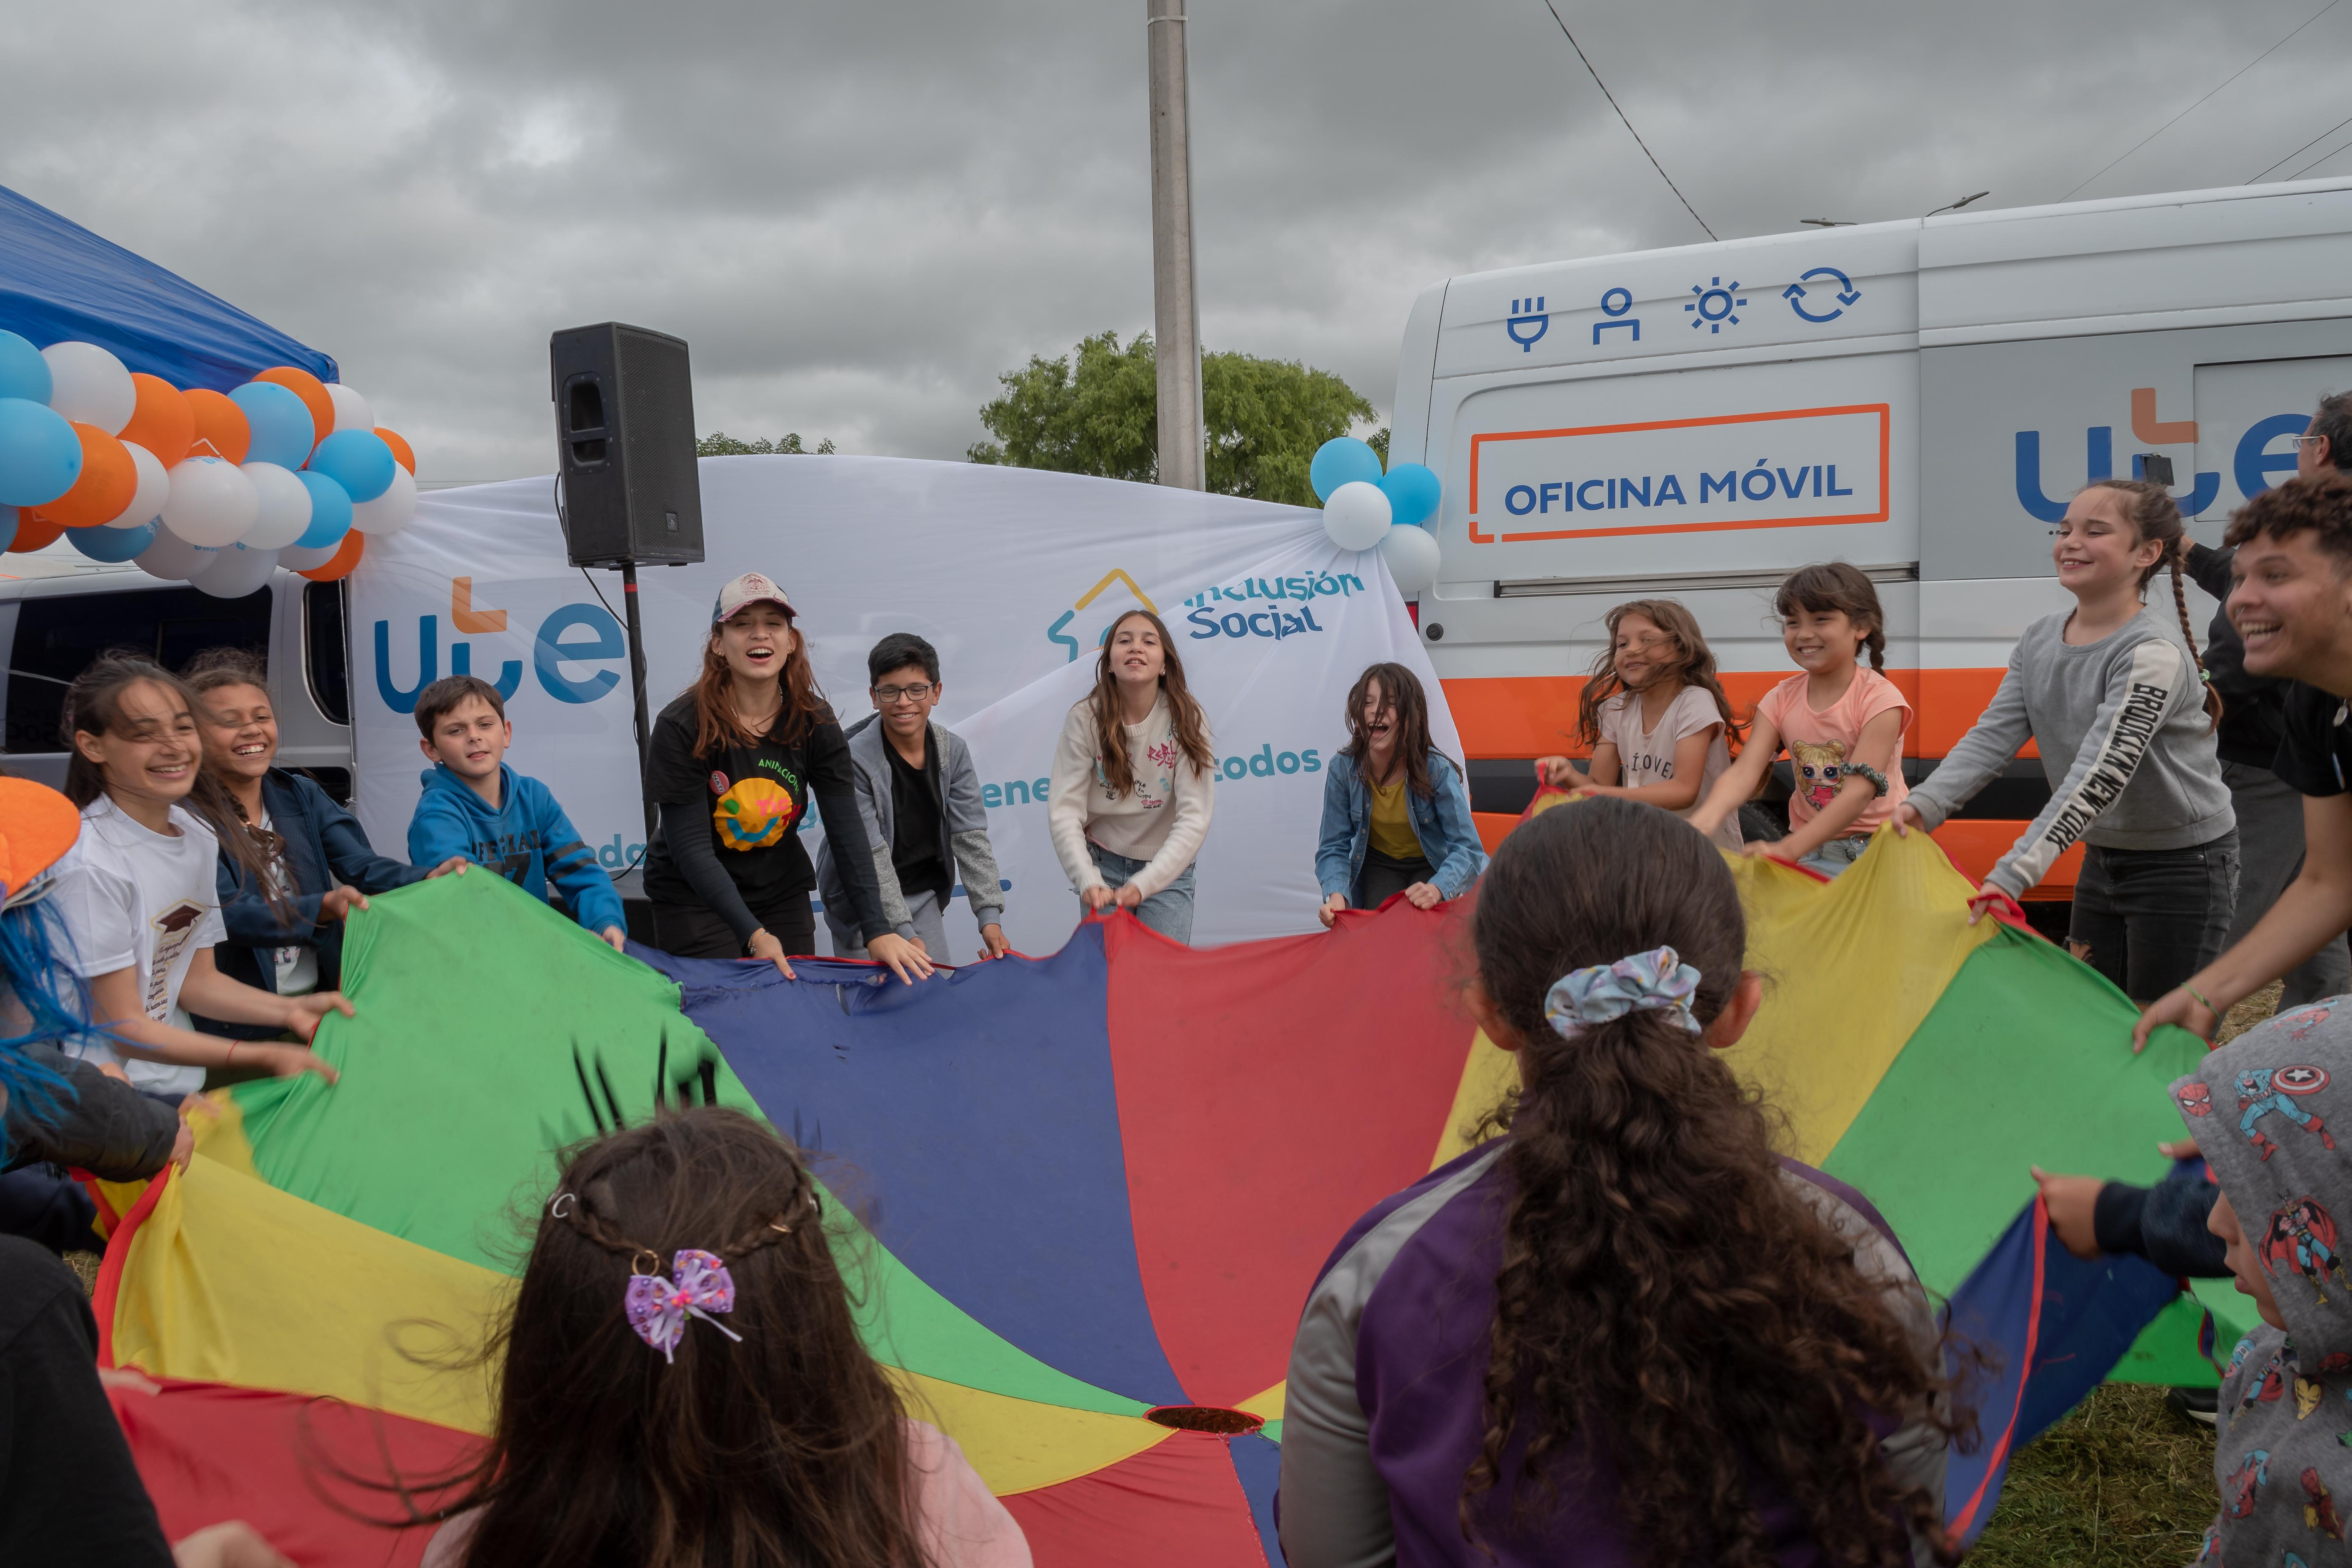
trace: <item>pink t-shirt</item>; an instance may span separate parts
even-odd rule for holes
[[[1655,728],[1643,731],[1639,695],[1622,690],[1606,700],[1600,709],[1600,740],[1617,749],[1621,786],[1640,787],[1674,780],[1675,753],[1682,740],[1713,727],[1717,731],[1706,751],[1697,795],[1692,806],[1675,814],[1687,818],[1706,799],[1730,762],[1721,718],[1712,693],[1696,685],[1684,687],[1661,715]],[[1737,812],[1728,815],[1714,837],[1719,845],[1736,852],[1743,847]]]
[[[1839,794],[1846,763],[1868,721],[1885,711],[1900,710],[1906,729],[1910,710],[1899,689],[1885,675],[1860,666],[1844,693],[1826,709],[1815,710],[1807,704],[1808,674],[1799,673],[1775,687],[1759,702],[1757,713],[1774,726],[1792,762],[1796,786],[1788,806],[1792,829],[1809,821]],[[1889,792],[1876,798],[1846,831],[1846,836],[1865,837],[1888,819],[1908,794],[1900,771],[1899,747],[1885,770]]]
[[[1018,1523],[982,1480],[955,1441],[927,1423],[907,1418],[904,1424],[909,1460],[916,1472],[919,1525],[927,1561],[936,1568],[1032,1568],[1032,1554]],[[420,1568],[456,1568],[473,1532],[478,1509],[453,1517],[436,1532],[427,1545]]]

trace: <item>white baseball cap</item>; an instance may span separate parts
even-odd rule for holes
[[[714,605],[712,621],[714,625],[722,623],[746,605],[761,602],[774,603],[790,617],[795,614],[785,593],[769,576],[752,571],[733,578],[721,588]]]

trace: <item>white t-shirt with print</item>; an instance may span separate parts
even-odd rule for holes
[[[1639,695],[1622,691],[1603,703],[1600,714],[1601,741],[1615,747],[1619,759],[1619,784],[1636,788],[1674,780],[1675,752],[1680,742],[1714,725],[1718,730],[1708,745],[1698,793],[1690,807],[1676,813],[1687,819],[1706,798],[1730,761],[1720,712],[1710,691],[1694,685],[1685,687],[1666,708],[1654,729],[1643,732]],[[1743,844],[1737,812],[1730,814],[1714,836],[1715,841],[1736,853]]]
[[[177,836],[153,833],[102,796],[83,810],[80,837],[61,862],[54,899],[73,944],[72,968],[88,979],[128,969],[134,970],[145,1014],[158,1023],[191,1026],[179,994],[194,956],[226,938],[217,898],[215,839],[208,828],[180,806],[171,808],[168,820]],[[202,1089],[204,1068],[118,1057],[100,1044],[84,1043],[79,1053],[95,1060],[118,1060],[134,1086],[158,1093],[184,1095]]]
[[[316,948],[307,943],[294,943],[267,949],[274,970],[276,994],[287,997],[307,995],[318,990],[319,973]],[[291,901],[299,893],[282,848],[269,862],[269,874],[278,894]],[[265,809],[255,826],[265,835],[273,831],[273,821]]]

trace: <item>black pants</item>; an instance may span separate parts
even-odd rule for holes
[[[1416,883],[1433,881],[1435,870],[1424,856],[1407,859],[1393,858],[1368,847],[1358,883],[1360,899],[1357,908],[1376,910],[1388,898]]]
[[[704,905],[654,903],[651,908],[656,946],[674,956],[723,960],[747,957],[743,944],[725,920]],[[814,955],[815,918],[807,890],[802,889],[766,907],[750,906],[764,928],[780,941],[786,957]]]
[[[2170,850],[2124,850],[2088,846],[2074,892],[2069,936],[2078,954],[2138,1004],[2152,1002],[2177,987],[2221,954],[2231,928],[2238,882],[2239,844],[2234,831],[2203,844]]]

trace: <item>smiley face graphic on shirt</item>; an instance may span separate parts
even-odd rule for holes
[[[744,851],[777,846],[794,828],[804,808],[804,796],[793,787],[798,781],[780,769],[781,778],[754,773],[726,786],[714,804],[712,820],[720,844],[730,850]],[[714,786],[723,782],[723,775],[713,774]]]

